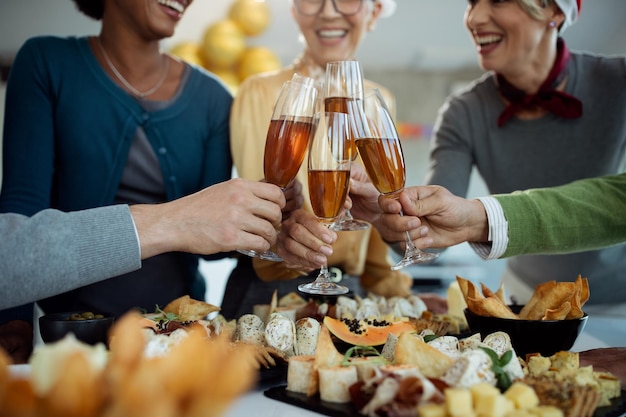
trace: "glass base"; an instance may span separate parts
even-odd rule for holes
[[[243,250],[237,250],[238,252],[246,255],[252,257],[256,257],[265,260],[273,261],[277,262],[281,262],[284,260],[278,255],[270,250],[261,253],[256,251],[250,250],[245,250],[241,249]]]
[[[352,231],[365,230],[370,228],[370,224],[366,222],[361,221],[352,219],[345,219],[340,221],[333,223],[333,225],[329,228],[334,231]]]
[[[415,264],[427,263],[432,261],[438,258],[439,253],[431,253],[423,252],[418,250],[418,251],[406,253],[403,258],[390,268],[393,270],[398,270],[410,265]]]
[[[321,282],[316,281],[306,284],[302,284],[298,286],[298,290],[304,293],[310,294],[321,295],[340,295],[345,294],[349,292],[349,288],[332,282]]]

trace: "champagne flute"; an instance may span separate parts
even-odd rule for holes
[[[314,79],[296,74],[290,80],[284,83],[275,104],[266,139],[264,154],[264,175],[265,181],[276,185],[284,190],[295,178],[301,166],[312,135],[313,121],[317,103],[317,90]],[[282,262],[282,258],[271,250],[260,253],[252,250],[242,250],[238,252],[251,256],[273,261]]]
[[[320,222],[330,228],[343,208],[348,191],[350,178],[350,169],[351,159],[347,155],[345,147],[350,146],[348,135],[349,123],[345,113],[320,111],[315,118],[317,126],[309,148],[308,163],[308,183],[310,200],[313,211]],[[317,277],[314,282],[299,285],[298,289],[303,293],[322,295],[338,295],[350,292],[347,287],[332,282],[327,266],[323,264]]]
[[[362,71],[358,60],[345,60],[343,61],[332,61],[327,63],[325,76],[324,99],[324,107],[326,112],[339,112],[346,113],[350,118],[350,106],[347,104],[354,101],[360,102],[363,98],[363,90]],[[354,219],[351,214],[349,209],[346,209],[335,223],[332,230],[347,231],[364,230],[370,227],[368,223]],[[352,145],[346,148],[353,161],[357,158],[358,154],[351,129],[349,129],[350,141]]]
[[[401,145],[394,122],[391,117],[381,94],[377,89],[373,89],[364,97],[362,109],[354,107],[354,116],[352,120],[358,150],[369,177],[378,191],[386,197],[397,199],[405,186],[406,177],[405,164]],[[414,245],[407,230],[406,235],[406,247],[404,257],[390,268],[394,271],[409,265],[428,262],[437,258],[439,254],[423,252]]]

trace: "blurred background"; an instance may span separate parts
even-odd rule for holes
[[[396,0],[397,8],[393,16],[379,20],[376,30],[370,33],[360,47],[358,57],[364,68],[365,76],[386,86],[396,95],[398,129],[403,141],[408,170],[407,184],[421,184],[425,171],[430,135],[437,111],[447,95],[480,75],[473,46],[463,24],[463,15],[468,1],[458,0]],[[195,0],[180,23],[175,36],[163,43],[163,48],[218,74],[235,94],[241,80],[256,72],[271,70],[290,63],[301,51],[297,28],[290,14],[290,0]],[[0,18],[0,123],[3,119],[5,82],[13,57],[20,46],[29,37],[42,34],[69,35],[97,34],[99,24],[78,12],[71,0],[1,0],[2,10]],[[626,55],[626,9],[624,0],[586,0],[583,5],[580,21],[567,30],[564,37],[571,49],[607,54]],[[410,268],[417,281],[452,280],[457,274],[469,279],[483,280],[498,277],[504,263],[497,261],[483,262],[464,244],[446,252],[435,265]],[[232,260],[201,264],[209,283],[209,302],[220,304],[224,281],[233,265]],[[486,191],[479,177],[474,175],[469,196],[485,195]]]

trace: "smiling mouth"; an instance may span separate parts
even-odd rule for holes
[[[342,37],[346,35],[348,31],[347,30],[339,29],[334,29],[332,30],[320,30],[317,32],[320,37],[325,38],[338,38]]]
[[[501,36],[493,35],[490,35],[486,36],[475,36],[474,39],[476,44],[482,47],[497,43],[501,41],[502,37]]]
[[[185,9],[185,5],[177,1],[173,0],[158,0],[159,4],[167,7],[181,14],[183,13]]]

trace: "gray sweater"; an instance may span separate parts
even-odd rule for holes
[[[622,57],[602,57],[590,54],[572,53],[566,91],[583,101],[583,117],[573,120],[562,119],[550,114],[539,119],[525,121],[513,118],[501,128],[497,128],[497,117],[504,108],[491,74],[486,74],[456,96],[450,97],[440,110],[434,132],[427,183],[442,185],[458,196],[466,196],[472,167],[477,167],[491,194],[513,192],[511,191],[560,185],[579,179],[622,172],[626,147],[626,59]],[[572,281],[580,274],[589,278],[591,293],[590,303],[624,302],[626,297],[626,245],[619,245],[611,248],[568,255],[547,255],[517,256],[508,261],[512,271],[532,287],[547,280]]]
[[[132,218],[127,205],[117,205],[67,213],[50,209],[42,211],[30,218],[18,214],[6,213],[0,214],[0,305],[0,310],[44,298],[141,268],[140,248]]]

